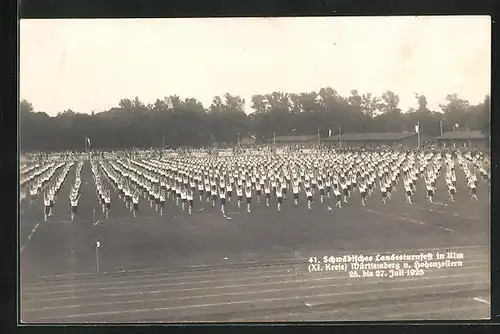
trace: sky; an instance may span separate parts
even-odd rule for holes
[[[323,87],[331,87],[345,97],[352,89],[380,96],[386,90],[394,91],[401,99],[400,108],[404,110],[416,106],[415,92],[427,96],[429,110],[437,110],[448,93],[456,93],[473,104],[481,102],[490,91],[491,72],[491,22],[488,16],[450,17],[371,17],[164,19],[82,19],[20,20],[20,98],[31,102],[36,111],[43,111],[51,115],[67,109],[83,113],[104,111],[117,106],[120,99],[137,97],[145,103],[153,103],[158,98],[176,94],[183,98],[195,97],[208,108],[214,96],[229,93],[242,96],[246,101],[246,111],[251,113],[250,100],[252,95],[280,91],[291,93],[318,91]]]

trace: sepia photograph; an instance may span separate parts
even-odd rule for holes
[[[479,320],[490,319],[490,229],[491,155],[490,151],[491,21],[489,16],[385,17],[191,18],[181,19],[21,19],[19,31],[19,220],[18,227],[19,291],[20,324],[53,324],[255,322]]]

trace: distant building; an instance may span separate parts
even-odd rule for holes
[[[263,141],[266,145],[273,145],[274,141],[276,144],[276,146],[293,146],[310,147],[318,144],[318,135],[298,135],[294,136],[277,136],[274,138],[269,138]]]
[[[446,132],[441,136],[434,138],[438,146],[453,147],[458,148],[462,147],[473,148],[488,148],[490,141],[488,136],[481,131],[455,131],[451,132]]]
[[[336,135],[326,139],[324,141],[334,146],[351,147],[367,147],[388,146],[395,147],[393,146],[418,147],[419,135],[415,132],[398,132],[396,133],[345,133],[341,135]],[[424,133],[420,133],[420,145],[423,145],[427,142],[433,140],[433,137]]]

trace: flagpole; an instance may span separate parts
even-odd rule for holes
[[[443,123],[441,119],[440,122],[440,135],[443,136]]]
[[[418,125],[418,129],[417,134],[418,146],[420,149],[420,131],[419,122]]]
[[[99,272],[99,253],[98,248],[99,250],[100,244],[98,240],[96,243],[96,269],[98,274]]]
[[[276,144],[276,140],[275,131],[273,131],[273,146],[277,145]]]
[[[339,145],[341,149],[342,147],[342,129],[340,125],[339,127]]]
[[[318,148],[321,144],[320,137],[320,128],[317,129],[318,143]]]

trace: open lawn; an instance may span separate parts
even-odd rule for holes
[[[387,205],[382,204],[378,190],[362,208],[358,192],[340,209],[327,210],[318,198],[309,211],[303,198],[299,208],[294,208],[290,199],[285,199],[283,212],[277,212],[274,198],[269,208],[254,199],[251,213],[237,208],[234,199],[227,207],[229,220],[220,214],[218,208],[196,203],[192,217],[169,201],[162,217],[141,198],[139,215],[134,219],[116,193],[112,194],[112,209],[106,221],[98,205],[89,162],[83,165],[79,214],[74,221],[70,220],[68,195],[74,172],[70,171],[54,207],[54,216],[43,222],[43,197],[29,205],[26,201],[21,204],[20,240],[21,260],[21,317],[24,322],[141,322],[232,321],[298,321],[309,320],[336,321],[355,320],[484,319],[490,317],[490,252],[489,185],[481,181],[478,187],[478,201],[470,201],[461,170],[457,171],[458,189],[456,202],[449,204],[443,178],[437,184],[436,204],[427,204],[422,183],[418,184],[413,204],[406,204],[401,183]],[[310,272],[308,260],[313,255],[322,261],[324,256],[356,255],[437,253],[451,251],[463,254],[461,267],[426,269],[423,276],[383,277],[363,277],[363,270],[358,270],[359,277],[352,277],[351,270]],[[96,254],[96,240],[101,244]]]

